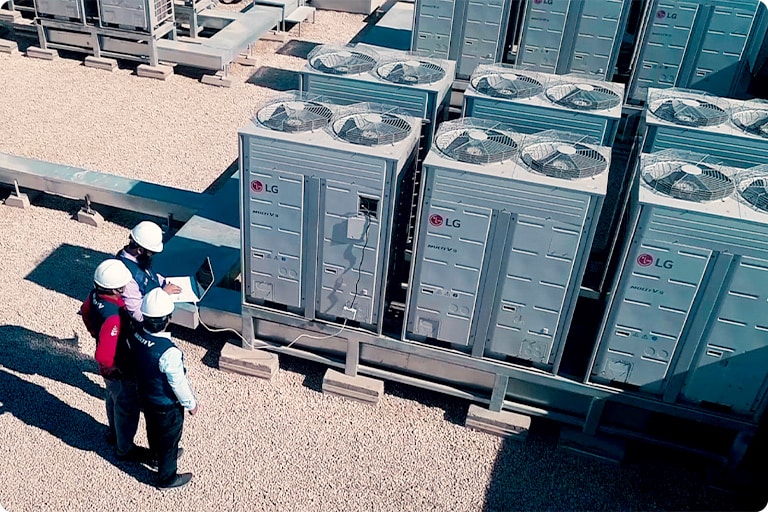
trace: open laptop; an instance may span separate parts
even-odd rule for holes
[[[178,286],[182,289],[181,293],[169,295],[174,302],[183,302],[196,303],[200,301],[214,283],[214,275],[210,259],[207,256],[201,265],[193,276],[188,276],[166,277],[166,280]]]

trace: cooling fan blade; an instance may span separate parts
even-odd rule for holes
[[[273,130],[292,133],[311,131],[326,126],[332,117],[333,113],[329,108],[319,103],[310,101],[286,101],[264,106],[257,114],[257,120],[262,124]]]
[[[723,123],[728,120],[728,115],[725,110],[713,103],[693,98],[674,98],[663,100],[655,105],[651,105],[650,111],[657,117],[666,121],[680,125],[687,126],[698,127],[715,126]]]
[[[742,200],[761,212],[768,213],[768,164],[764,164],[739,173],[736,178],[737,182],[736,188]]]
[[[377,68],[377,72],[378,76],[385,80],[393,83],[411,85],[422,84],[426,84],[438,81],[445,77],[445,70],[436,64],[427,61],[411,60],[406,60],[387,63],[382,65]]]
[[[522,152],[522,160],[532,171],[551,177],[566,179],[580,179],[598,175],[607,170],[608,163],[604,156],[597,150],[585,144],[555,141],[544,141],[534,143],[525,147]]]
[[[605,87],[584,83],[576,83],[574,84],[560,84],[550,87],[546,91],[547,97],[554,103],[558,105],[576,110],[588,111],[603,110],[613,108],[617,106],[621,103],[621,97],[613,91]]]
[[[474,89],[483,94],[494,97],[514,99],[519,98],[528,98],[540,94],[543,90],[543,85],[538,81],[530,77],[521,74],[511,73],[493,73],[473,78],[472,85]]]
[[[659,192],[674,198],[695,202],[708,202],[726,198],[732,194],[735,186],[733,180],[723,172],[707,165],[688,162],[662,162],[650,165],[642,171],[642,176],[647,185]]]
[[[324,73],[340,75],[345,75],[358,74],[370,71],[376,66],[376,60],[373,56],[360,52],[342,49],[337,50],[332,50],[318,51],[316,55],[310,54],[309,59],[311,67]],[[323,50],[322,46],[319,50]]]
[[[518,145],[511,137],[497,130],[476,128],[460,129],[444,132],[438,136],[436,144],[442,153],[455,160],[475,164],[486,164],[504,161],[514,157],[518,150]]]
[[[737,127],[746,133],[768,139],[768,109],[745,109],[732,114],[732,121]]]
[[[395,115],[384,113],[358,113],[343,116],[332,124],[336,135],[345,141],[360,145],[372,146],[396,143],[406,138],[411,131],[411,125],[404,119]]]

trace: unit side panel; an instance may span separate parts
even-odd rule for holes
[[[610,79],[615,59],[614,52],[618,50],[617,39],[622,37],[623,22],[625,18],[625,11],[630,3],[623,0],[604,0],[599,2],[589,1],[584,3],[573,48],[573,56],[570,67],[569,72],[597,76],[603,79]]]
[[[248,164],[245,186],[248,187],[247,219],[249,247],[246,261],[250,263],[246,273],[250,277],[246,281],[246,295],[252,299],[259,301],[268,301],[295,307],[302,307],[302,268],[304,187],[303,175],[275,170],[269,171],[258,169]]]
[[[677,80],[699,6],[695,3],[661,0],[655,10],[651,13],[652,19],[648,25],[644,40],[644,45],[640,61],[635,72],[631,98],[645,101],[648,87],[657,87],[661,88],[672,87],[677,84]]]
[[[494,352],[540,363],[547,364],[558,333],[558,327],[563,310],[564,300],[569,287],[587,212],[588,201],[583,211],[582,224],[578,225],[561,223],[547,218],[535,218],[519,216],[515,225],[505,273],[500,277],[501,287],[498,301],[495,305],[494,321],[489,334],[489,349]]]
[[[745,47],[754,15],[754,9],[749,9],[725,6],[715,6],[710,21],[708,28],[703,38],[700,51],[692,77],[687,87],[706,91],[718,95],[727,96],[738,70],[740,60]]]
[[[497,59],[500,47],[503,43],[501,35],[505,28],[501,25],[506,18],[507,0],[469,0],[467,5],[462,44],[457,71],[457,75],[461,77],[469,77],[478,65],[494,63]]]
[[[708,155],[715,158],[725,165],[746,168],[762,164],[768,162],[768,140],[749,136],[739,137],[718,133],[714,127],[711,131],[688,129],[680,127],[665,125],[653,125],[648,128],[644,152],[654,152],[666,149],[683,149]]]
[[[499,101],[479,96],[467,97],[467,107],[465,115],[505,123],[518,132],[528,134],[550,129],[560,130],[593,137],[600,141],[604,142],[611,132],[607,127],[614,122],[604,117],[594,115],[572,112],[561,109],[545,107],[522,102]]]
[[[312,94],[319,95],[333,102],[345,105],[361,102],[374,102],[401,108],[408,114],[418,118],[428,118],[429,92],[426,90],[412,87],[391,85],[387,83],[359,80],[329,75],[320,75],[306,71],[303,77],[303,84],[304,90]]]
[[[526,66],[531,66],[533,69],[550,73],[555,73],[563,42],[565,28],[570,2],[536,2],[528,1],[525,19],[525,31],[520,42],[521,50],[521,63]]]
[[[658,241],[645,236],[635,241],[627,259],[617,294],[610,312],[610,319],[600,344],[600,354],[592,371],[593,381],[626,383],[653,393],[661,393],[669,367],[703,279],[711,254],[709,250],[682,246],[671,243]]]
[[[683,397],[694,402],[707,402],[729,407],[735,412],[746,415],[756,413],[756,408],[763,397],[766,378],[768,374],[768,316],[765,311],[768,300],[768,261],[744,257],[736,264],[729,282],[725,288],[692,367],[682,392]]]
[[[119,0],[99,0],[100,6],[100,17],[103,23],[136,27],[143,30],[148,30],[153,27],[150,26],[150,14],[146,10],[147,4],[146,0],[133,1]],[[150,0],[149,6],[153,7],[155,2]]]
[[[437,189],[433,170],[426,170],[431,187],[427,187],[423,200],[415,261],[409,300],[406,332],[409,337],[417,339],[429,338],[460,345],[468,345],[470,332],[476,311],[477,297],[484,260],[492,213],[491,209],[464,204],[444,198]]]
[[[81,4],[81,0],[35,0],[35,6],[38,13],[43,15],[82,19],[84,18]]]
[[[381,211],[377,212],[375,217],[361,215],[359,206],[361,196],[377,198],[380,210],[383,203],[380,189],[361,189],[351,184],[328,180],[326,184],[321,205],[322,241],[320,260],[322,265],[317,304],[318,313],[331,317],[345,317],[345,306],[355,310],[355,321],[371,324],[380,280],[377,271],[381,256]]]
[[[412,43],[412,49],[426,52],[432,56],[445,59],[449,58],[450,44],[453,23],[455,0],[417,0],[416,28]]]

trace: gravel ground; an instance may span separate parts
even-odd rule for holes
[[[730,497],[707,490],[704,467],[682,459],[651,462],[635,453],[621,467],[556,450],[551,426],[539,422],[526,443],[507,441],[462,427],[468,403],[404,386],[387,384],[387,393],[376,408],[321,394],[322,366],[282,357],[280,370],[272,383],[218,371],[218,354],[227,336],[174,329],[201,404],[201,414],[187,419],[182,445],[186,448],[179,470],[195,472],[196,478],[183,490],[159,491],[151,486],[153,474],[141,466],[119,463],[103,440],[106,418],[102,402],[103,386],[91,357],[95,346],[76,313],[97,263],[123,246],[129,229],[140,218],[125,212],[104,212],[108,222],[97,229],[73,221],[78,204],[61,198],[39,196],[28,211],[0,206],[0,438],[0,505],[9,511],[163,510],[724,510],[741,508]],[[283,70],[301,68],[304,59],[284,53],[306,53],[307,43],[292,42],[287,45],[260,42],[256,51],[262,64],[255,69],[235,66],[233,88],[221,89],[199,84],[194,76],[175,75],[166,82],[137,78],[128,67],[109,73],[83,67],[78,60],[67,58],[48,62],[0,54],[0,88],[6,95],[0,106],[0,151],[203,191],[237,158],[236,132],[260,101],[275,92],[261,85],[286,82]],[[315,25],[305,23],[301,38],[307,42],[347,42],[363,25],[363,16],[320,11]],[[142,422],[138,442],[146,445]]]

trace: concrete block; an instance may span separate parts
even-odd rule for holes
[[[4,22],[7,23],[12,24],[20,22],[23,18],[20,12],[15,10],[0,9],[0,22]]]
[[[84,65],[88,67],[100,69],[108,71],[114,71],[117,67],[117,62],[115,59],[103,58],[98,58],[94,56],[87,56],[84,61]]]
[[[384,382],[380,380],[370,378],[359,375],[353,377],[332,369],[328,369],[323,377],[322,389],[324,393],[335,395],[373,405],[377,405],[384,392]]]
[[[80,209],[77,214],[77,221],[83,223],[96,227],[100,226],[105,222],[101,214],[94,210],[92,210],[89,212],[84,209]]]
[[[36,58],[46,60],[54,60],[58,55],[58,51],[49,49],[44,49],[37,47],[32,46],[28,47],[25,56],[32,58]]]
[[[527,437],[531,422],[531,417],[508,411],[491,411],[482,407],[472,404],[469,408],[465,424],[466,427],[502,437],[509,437],[514,439],[523,440]]]
[[[137,68],[137,76],[151,78],[161,80],[165,80],[173,74],[173,68],[165,65],[152,66],[145,64],[140,64]]]
[[[243,66],[251,67],[259,65],[259,60],[253,56],[241,54],[235,58],[235,62]]]
[[[18,50],[18,46],[16,42],[2,39],[0,39],[0,53],[11,54],[15,54]]]
[[[276,354],[260,350],[242,348],[228,342],[222,349],[219,360],[219,369],[240,374],[253,376],[267,380],[271,380],[279,368],[279,360]]]
[[[18,194],[20,195],[12,194],[5,200],[5,205],[18,208],[26,209],[30,208],[30,200],[27,194],[23,193]]]
[[[624,460],[626,452],[626,441],[617,438],[600,435],[590,435],[577,428],[564,425],[561,429],[558,444],[558,448],[568,450],[572,452],[610,462],[615,463],[619,463]]]
[[[208,85],[212,85],[222,87],[232,87],[232,79],[221,71],[220,71],[213,75],[205,75],[201,78],[201,82]]]

